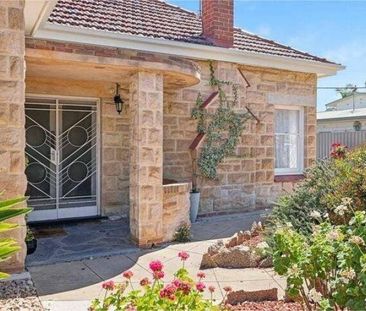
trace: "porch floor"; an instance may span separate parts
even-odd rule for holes
[[[128,221],[125,217],[118,220],[100,219],[57,224],[43,225],[45,224],[31,226],[38,240],[38,244],[36,252],[26,257],[26,266],[33,266],[78,260],[87,259],[108,255],[116,255],[130,251],[136,251],[138,248],[134,245],[130,239]]]
[[[130,239],[128,219],[124,218],[117,220],[103,219],[48,225],[40,225],[32,227],[38,240],[38,247],[34,254],[27,256],[26,263],[27,267],[53,264],[55,263],[97,258],[106,256],[123,255],[139,251],[139,249]],[[263,212],[253,212],[200,218],[191,226],[192,241],[202,241],[215,239],[226,238],[238,231],[250,227],[253,221],[257,220]],[[162,245],[154,250],[167,246]]]

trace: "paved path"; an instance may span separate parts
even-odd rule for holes
[[[159,259],[164,263],[166,275],[164,281],[168,282],[173,278],[173,274],[182,265],[177,255],[180,250],[186,250],[190,255],[186,265],[193,276],[198,272],[203,253],[218,239],[231,237],[236,231],[250,228],[251,223],[259,217],[258,213],[243,214],[210,218],[201,220],[192,226],[192,231],[194,235],[194,241],[182,244],[170,244],[160,248],[141,251],[141,250],[132,251],[122,255],[116,255],[78,261],[66,262],[40,266],[28,267],[39,294],[44,307],[51,310],[86,310],[91,300],[102,295],[101,284],[106,280],[113,279],[116,283],[122,280],[121,273],[126,270],[132,270],[134,274],[133,282],[136,288],[140,279],[149,275],[148,265],[151,260]],[[276,276],[271,269],[228,269],[217,268],[205,270],[207,285],[212,285],[216,287],[215,298],[218,302],[222,300],[222,288],[229,285],[235,290],[242,289],[248,290],[265,289],[275,287],[279,288],[279,294],[283,295],[284,281]]]

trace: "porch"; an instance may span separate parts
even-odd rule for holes
[[[132,239],[140,246],[149,246],[171,240],[175,229],[183,223],[189,223],[189,201],[190,181],[177,174],[173,176],[177,183],[163,186],[164,167],[163,160],[163,149],[166,142],[163,135],[163,113],[167,94],[177,89],[197,84],[200,80],[199,69],[191,62],[171,57],[96,47],[35,40],[26,40],[26,59],[27,64],[26,81],[26,151],[31,163],[27,169],[29,202],[34,211],[28,218],[32,221],[42,221],[101,216],[129,216],[129,227],[125,222],[120,224],[126,232],[120,237],[115,236],[114,244],[120,242],[122,247],[133,244],[127,239]],[[117,113],[113,100],[118,91],[124,103],[121,115]],[[38,143],[30,140],[36,136],[30,129],[40,129],[39,133],[45,133],[45,139]],[[43,119],[36,119],[38,110],[48,111]],[[89,236],[89,245],[97,245],[98,237]],[[81,232],[81,226],[73,233]],[[53,247],[62,249],[59,244]],[[73,251],[69,248],[65,253]]]

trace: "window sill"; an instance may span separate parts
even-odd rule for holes
[[[295,175],[278,175],[274,177],[274,182],[296,182],[301,180],[304,179],[305,176],[302,174],[297,174]]]

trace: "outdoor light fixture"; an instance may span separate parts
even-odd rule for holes
[[[116,85],[116,92],[114,97],[114,101],[116,109],[119,115],[122,111],[123,105],[123,101],[119,93],[119,90],[120,86],[117,82]]]

